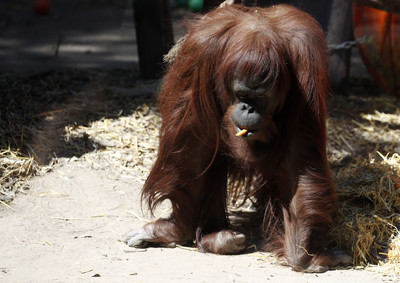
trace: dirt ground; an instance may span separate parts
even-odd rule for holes
[[[62,160],[49,172],[29,180],[30,191],[25,195],[19,195],[11,209],[0,207],[0,237],[3,243],[0,247],[0,282],[7,282],[179,282],[338,282],[378,282],[392,279],[382,275],[364,270],[334,270],[321,274],[303,274],[294,272],[288,267],[278,265],[273,257],[265,253],[253,252],[241,255],[227,256],[200,253],[196,250],[178,247],[173,249],[161,248],[136,249],[127,247],[120,239],[128,231],[144,224],[139,203],[139,185],[132,176],[119,175],[103,168],[96,168],[85,157]]]

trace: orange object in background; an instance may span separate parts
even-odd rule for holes
[[[35,0],[33,6],[33,8],[36,14],[43,15],[45,15],[49,13],[50,7],[50,2],[47,0]]]
[[[368,70],[377,82],[389,92],[400,98],[400,16],[383,11],[355,4],[353,5],[354,35],[356,39],[367,36],[366,41],[358,45],[363,60]]]

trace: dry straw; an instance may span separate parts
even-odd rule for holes
[[[342,169],[338,174],[339,184],[339,204],[338,219],[339,225],[333,229],[334,238],[338,240],[338,246],[351,252],[354,264],[365,266],[372,264],[379,264],[379,268],[375,267],[378,271],[391,270],[398,274],[399,256],[399,244],[398,229],[400,222],[400,157],[397,153],[389,157],[381,155],[381,161],[372,160],[368,162],[360,161]]]
[[[6,203],[10,201],[14,198],[16,193],[25,193],[26,188],[26,181],[29,176],[35,173],[38,169],[37,164],[32,157],[23,157],[19,152],[13,151],[9,149],[1,149],[0,152],[0,204],[8,208],[12,208]]]

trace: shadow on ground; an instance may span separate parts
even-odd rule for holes
[[[103,147],[90,140],[85,134],[79,138],[67,139],[65,131],[66,126],[75,127],[88,125],[92,122],[104,118],[116,118],[128,115],[144,102],[151,103],[155,97],[154,93],[158,83],[157,81],[138,81],[138,73],[131,69],[115,69],[113,70],[86,70],[52,71],[41,73],[24,74],[16,73],[0,73],[0,83],[4,88],[4,93],[0,98],[0,147],[18,149],[27,155],[32,154],[39,163],[45,164],[55,157],[65,157],[80,156],[85,153]]]

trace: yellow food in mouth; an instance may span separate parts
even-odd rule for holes
[[[243,129],[235,134],[237,135],[235,136],[241,136],[245,135],[248,131],[247,129]]]

